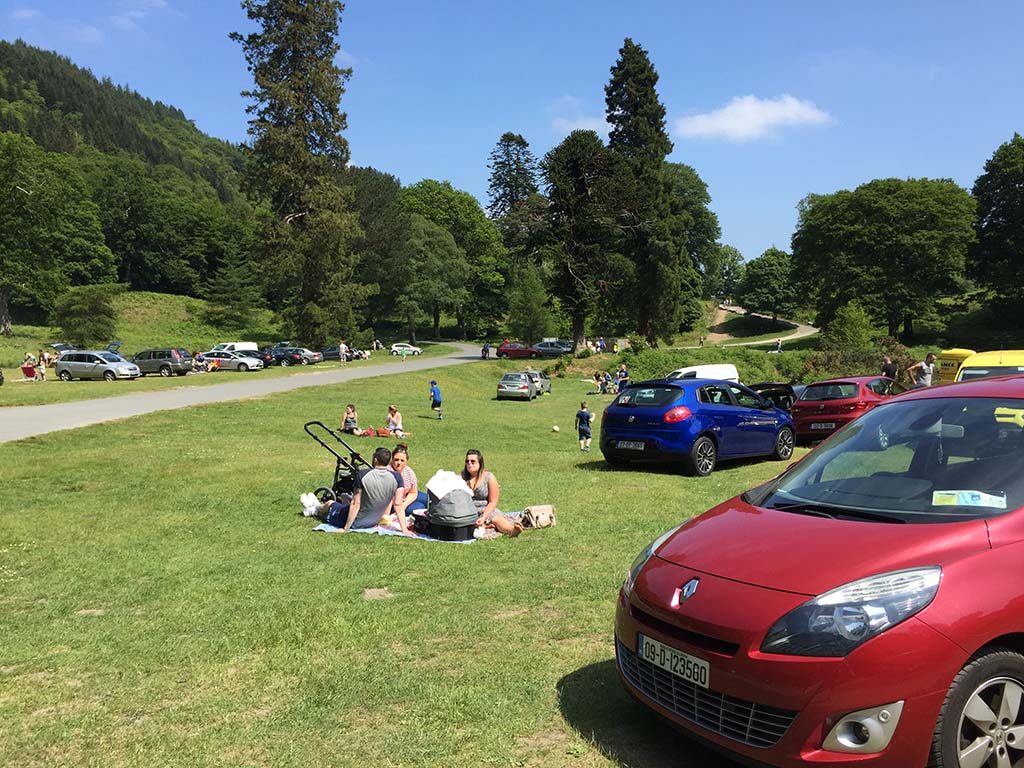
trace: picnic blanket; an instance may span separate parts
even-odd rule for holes
[[[414,539],[436,542],[442,541],[422,534],[405,534],[394,528],[383,526],[376,526],[371,528],[359,529],[353,528],[348,531],[351,533],[366,533],[375,534],[383,536],[398,536],[403,538]],[[342,532],[342,528],[330,525],[326,523],[322,523],[311,530],[315,532],[336,533]],[[469,544],[473,543],[475,539],[471,539],[464,541],[443,542],[441,543]]]

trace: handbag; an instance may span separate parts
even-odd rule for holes
[[[522,524],[524,528],[543,528],[552,527],[557,524],[554,505],[535,505],[527,507],[524,511],[522,519]]]

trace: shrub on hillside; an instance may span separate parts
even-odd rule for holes
[[[53,312],[53,323],[60,327],[65,341],[79,347],[86,347],[108,342],[113,339],[116,331],[117,313],[112,304],[114,297],[125,290],[126,286],[118,284],[97,284],[71,288],[56,301]]]
[[[848,376],[879,374],[882,356],[888,354],[901,372],[913,363],[914,359],[909,349],[891,337],[882,337],[875,342],[873,346],[866,349],[825,349],[814,352],[806,356],[799,378],[804,384],[819,380]]]
[[[826,350],[871,350],[873,328],[870,316],[859,303],[854,301],[845,305],[838,310],[832,320],[824,330],[821,337],[821,349]]]
[[[649,349],[638,352],[629,348],[619,356],[630,371],[632,381],[662,378],[675,369],[702,364],[731,363],[735,365],[743,382],[775,381],[781,376],[774,361],[784,355],[768,355],[765,351],[738,347],[705,347],[696,349],[677,350],[673,349]]]

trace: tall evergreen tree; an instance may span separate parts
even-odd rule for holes
[[[496,146],[490,155],[488,167],[490,171],[488,194],[489,201],[488,213],[492,220],[496,222],[502,232],[506,245],[510,245],[505,223],[518,207],[525,205],[529,198],[538,191],[537,180],[537,162],[525,138],[518,134],[506,132],[500,138]]]
[[[635,264],[635,279],[630,300],[636,311],[637,330],[653,344],[660,338],[669,340],[683,321],[683,311],[701,292],[699,278],[685,251],[685,234],[689,223],[677,219],[681,212],[671,210],[671,181],[664,172],[664,160],[673,148],[665,127],[665,110],[655,90],[658,76],[645,51],[627,37],[611,72],[611,79],[605,88],[607,121],[610,125],[609,148],[624,159],[626,171],[622,178],[620,223],[626,233],[622,252]]]
[[[337,38],[343,5],[339,0],[243,0],[242,7],[260,29],[247,35],[232,33],[231,38],[242,45],[248,68],[254,77],[255,89],[242,93],[251,99],[249,133],[253,143],[247,163],[244,190],[269,204],[272,215],[265,237],[265,273],[285,309],[283,313],[301,339],[312,345],[322,344],[335,335],[350,335],[357,329],[357,313],[368,291],[352,282],[355,259],[348,244],[359,233],[358,218],[351,209],[352,191],[337,181],[349,158],[348,143],[341,133],[347,128],[347,117],[339,105],[352,69],[336,67],[334,60],[340,48]]]

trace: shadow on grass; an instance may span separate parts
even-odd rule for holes
[[[586,462],[577,464],[575,468],[587,471],[600,472],[642,472],[661,475],[677,475],[681,477],[693,477],[681,463],[671,463],[652,461],[636,461],[623,464],[612,465],[603,459],[599,457]],[[753,457],[748,458],[724,460],[714,470],[715,474],[723,473],[744,468],[759,463],[768,461],[768,458]],[[777,462],[780,466],[780,470],[786,466],[784,462]]]
[[[585,666],[562,678],[557,685],[559,707],[567,724],[619,766],[637,768],[738,768],[738,764],[689,739],[632,699],[624,690],[619,680],[613,659]]]

